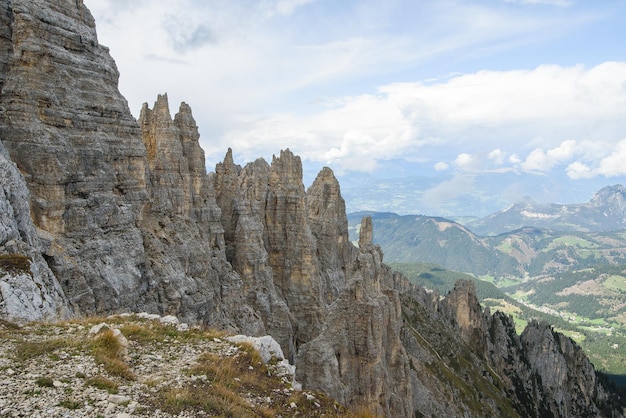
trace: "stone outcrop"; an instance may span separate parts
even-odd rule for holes
[[[62,285],[71,307],[79,314],[111,311],[133,304],[141,282],[142,240],[137,224],[141,209],[147,200],[145,185],[145,150],[140,139],[140,129],[128,109],[127,103],[117,89],[118,71],[106,48],[98,44],[93,18],[82,2],[23,1],[1,1],[0,14],[11,24],[1,30],[10,32],[10,44],[0,35],[3,51],[2,77],[4,81],[0,95],[0,136],[11,157],[25,177],[30,191],[30,209],[48,264]]]
[[[264,327],[258,315],[247,306],[242,295],[243,281],[226,260],[221,215],[205,165],[204,153],[199,144],[198,130],[189,105],[182,103],[178,112],[172,120],[166,95],[160,95],[151,109],[144,103],[139,119],[143,142],[146,146],[148,203],[144,207],[138,224],[142,233],[145,258],[142,274],[145,285],[145,293],[137,298],[142,309],[176,315],[190,322],[202,322],[208,325],[255,334],[264,334]]]
[[[610,391],[608,382],[597,374],[580,348],[569,338],[553,331],[548,324],[531,322],[521,335],[516,334],[514,320],[499,311],[492,315],[488,310],[483,312],[476,298],[473,283],[460,281],[442,301],[435,295],[416,289],[403,296],[404,326],[402,332],[402,340],[410,359],[413,396],[417,416],[439,416],[443,414],[454,417],[471,416],[496,417],[504,416],[539,417],[625,416],[624,401]]]
[[[381,285],[381,281],[392,282],[393,272],[382,263],[382,252],[370,242],[359,251],[349,242],[345,206],[338,183],[331,169],[324,168],[308,190],[304,192],[300,159],[287,150],[273,158],[271,165],[260,159],[243,167],[235,166],[230,149],[223,162],[217,165],[213,180],[217,202],[222,211],[227,258],[242,278],[248,303],[261,314],[268,332],[276,338],[287,354],[298,366],[297,370],[305,387],[315,388],[353,407],[362,407],[391,416],[406,416],[413,410],[408,388],[408,362],[399,340],[401,318],[398,293]],[[399,388],[395,391],[386,390],[390,385]]]
[[[230,149],[214,173],[207,174],[197,128],[190,107],[183,103],[172,119],[166,94],[158,97],[152,109],[146,104],[136,122],[117,88],[118,71],[106,48],[98,44],[93,18],[80,0],[0,0],[0,227],[0,317],[19,321],[141,310],[162,315],[176,315],[184,321],[252,335],[272,335],[289,361],[296,364],[298,381],[335,398],[351,408],[388,416],[560,416],[593,415],[606,410],[623,417],[619,398],[607,390],[578,346],[543,324],[533,324],[518,337],[508,316],[481,311],[472,285],[462,281],[446,298],[413,286],[383,263],[383,252],[372,240],[372,223],[370,218],[363,219],[358,249],[349,242],[344,202],[332,170],[324,168],[308,190],[304,190],[301,159],[285,149],[269,163],[260,159],[242,167],[235,164]]]
[[[0,30],[0,44],[4,51],[0,65],[3,85],[0,95],[0,138],[25,178],[30,194],[30,211],[47,265],[59,282],[67,299],[66,310],[84,315],[143,309],[164,314],[176,313],[185,319],[248,332],[263,332],[261,322],[242,300],[240,294],[241,280],[225,259],[220,214],[210,187],[202,150],[198,144],[198,131],[188,106],[184,104],[172,121],[166,97],[159,97],[153,111],[144,106],[140,123],[134,119],[117,87],[118,71],[106,48],[98,44],[93,18],[82,2],[20,1],[1,2],[0,15],[10,24]]]
[[[5,148],[0,141],[0,317],[17,322],[63,318],[71,314],[64,294],[56,278],[50,270],[42,255],[41,245],[31,218],[29,196],[25,181],[15,165],[9,158]]]
[[[410,391],[409,359],[400,340],[402,316],[399,294],[391,289],[381,290],[381,276],[389,271],[383,268],[381,253],[369,242],[362,240],[361,247],[356,261],[347,273],[348,281],[346,288],[330,307],[323,329],[319,336],[302,347],[298,355],[297,378],[303,385],[330,394],[343,404],[356,409],[363,408],[378,415],[389,416],[413,416],[413,401]]]

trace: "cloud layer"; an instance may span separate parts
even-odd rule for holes
[[[622,160],[626,155],[626,62],[603,60],[584,64],[587,49],[596,47],[592,40],[607,49],[611,38],[595,40],[587,31],[610,26],[610,17],[619,15],[615,1],[589,7],[569,0],[530,0],[413,2],[408,0],[331,2],[323,0],[179,0],[175,8],[166,0],[84,0],[96,18],[101,41],[109,47],[121,70],[120,88],[134,112],[161,92],[168,92],[172,106],[183,100],[192,105],[209,161],[221,159],[227,147],[232,147],[238,159],[248,161],[289,148],[308,160],[326,164],[339,171],[374,171],[382,161],[401,159],[428,163],[434,172],[461,175],[504,171],[543,173],[561,169],[572,179],[626,175]]]
[[[380,87],[376,93],[335,99],[331,103],[317,103],[314,111],[302,117],[293,113],[279,113],[255,120],[243,121],[224,136],[243,156],[257,155],[269,147],[288,147],[312,160],[324,162],[346,170],[374,170],[377,160],[399,158],[422,160],[439,155],[447,157],[433,162],[434,168],[440,171],[449,168],[465,172],[478,172],[490,170],[517,170],[545,173],[557,167],[564,167],[572,179],[598,175],[611,176],[626,175],[626,164],[619,164],[620,158],[626,157],[626,62],[608,62],[591,68],[548,65],[525,71],[482,71],[432,83],[395,83]]]

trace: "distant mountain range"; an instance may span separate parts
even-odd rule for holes
[[[385,212],[356,212],[348,215],[349,227],[352,240],[356,240],[362,216],[368,215],[372,217],[374,228],[374,241],[381,246],[385,253],[385,260],[389,262],[425,262],[438,264],[452,270],[483,276],[503,277],[547,274],[601,264],[626,264],[626,233],[619,232],[626,229],[626,189],[621,184],[600,189],[588,203],[566,205],[552,204],[544,205],[529,201],[519,203],[484,218],[465,221],[465,225],[446,218],[417,215],[401,215]]]
[[[404,215],[411,214],[418,214],[459,219],[459,217],[485,217],[530,196],[535,202],[568,204],[588,201],[599,190],[607,185],[606,178],[598,177],[573,181],[565,175],[542,176],[517,172],[497,172],[464,174],[430,171],[427,163],[408,163],[402,160],[395,160],[382,163],[372,173],[340,172],[336,173],[341,186],[341,191],[346,203],[347,213],[362,211],[392,212]],[[318,165],[309,163],[305,184],[310,184],[317,174]]]
[[[559,231],[545,228],[525,227],[495,236],[479,236],[461,224],[444,218],[415,215],[400,215],[389,213],[359,212],[348,215],[350,240],[358,240],[358,231],[362,217],[368,215],[372,217],[374,229],[374,242],[380,245],[384,252],[384,261],[409,263],[418,262],[435,263],[448,269],[480,276],[487,276],[500,280],[507,277],[521,277],[551,274],[603,264],[626,264],[626,233],[618,231],[600,232]]]
[[[612,231],[626,229],[626,189],[623,185],[606,186],[596,193],[589,202],[576,204],[541,204],[529,199],[514,204],[505,209],[482,218],[459,220],[467,227],[479,235],[497,235],[528,226],[566,231],[593,232]]]

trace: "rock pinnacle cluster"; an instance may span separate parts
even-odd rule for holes
[[[152,107],[145,103],[136,121],[118,89],[118,70],[107,48],[98,43],[94,19],[81,0],[0,0],[0,318],[18,323],[130,312],[174,315],[186,322],[254,336],[271,335],[280,345],[287,359],[296,366],[296,378],[306,388],[321,391],[350,409],[391,417],[436,416],[587,416],[624,416],[623,402],[597,374],[578,346],[546,324],[531,324],[519,337],[509,316],[482,311],[471,283],[462,282],[445,298],[413,286],[383,263],[383,252],[372,240],[372,219],[363,219],[358,247],[349,241],[345,205],[337,179],[329,168],[323,168],[311,186],[304,189],[301,159],[286,148],[268,162],[262,159],[241,166],[234,163],[231,149],[211,173],[207,170],[191,108],[184,102],[172,118],[166,94],[160,95]]]

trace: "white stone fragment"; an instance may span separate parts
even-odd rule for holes
[[[178,318],[172,315],[168,315],[166,316],[162,317],[158,320],[163,324],[168,325],[175,325],[179,324],[179,322]]]
[[[260,337],[254,337],[243,335],[234,335],[236,336],[227,337],[227,340],[232,343],[250,343],[259,353],[264,363],[268,363],[273,357],[279,360],[284,360],[284,355],[280,346],[273,337],[268,335]]]

